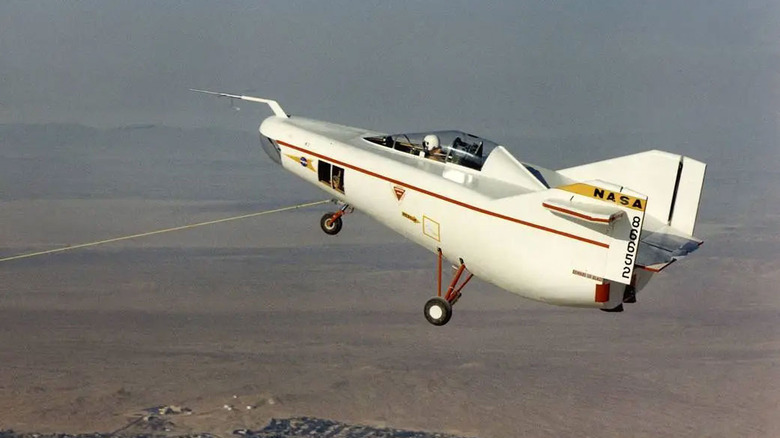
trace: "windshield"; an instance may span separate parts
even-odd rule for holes
[[[368,137],[364,139],[373,143],[400,151],[436,161],[450,163],[478,170],[481,169],[490,152],[498,145],[494,142],[460,131],[435,131],[433,132],[398,134],[386,136]]]

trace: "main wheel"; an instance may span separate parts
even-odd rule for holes
[[[434,325],[439,326],[445,325],[450,319],[452,315],[452,306],[448,301],[440,297],[434,297],[426,302],[424,309],[424,315],[428,322]]]
[[[334,235],[340,232],[343,224],[340,217],[332,221],[332,216],[336,213],[327,213],[323,215],[320,221],[320,225],[322,229],[326,234],[330,235]]]

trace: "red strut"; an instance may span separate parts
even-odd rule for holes
[[[445,296],[445,300],[446,300],[451,302],[453,298],[454,294],[455,286],[459,280],[462,274],[465,269],[465,264],[461,264],[458,269],[449,287]],[[457,290],[460,291],[460,289]]]
[[[441,286],[442,282],[442,257],[443,257],[441,249],[439,247],[438,252],[438,275],[437,292],[437,296],[441,298],[442,292]]]

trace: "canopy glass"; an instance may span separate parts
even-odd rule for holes
[[[498,145],[494,142],[460,131],[436,131],[430,132],[399,134],[384,136],[367,137],[364,139],[375,144],[436,161],[450,163],[474,169],[480,170],[491,151]]]

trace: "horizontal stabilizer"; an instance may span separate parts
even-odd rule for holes
[[[704,242],[692,236],[681,236],[667,232],[663,232],[669,228],[665,228],[656,232],[645,232],[640,240],[639,251],[636,264],[648,270],[656,272],[661,270],[678,259],[688,255],[700,247],[700,245]]]
[[[623,210],[616,207],[596,205],[557,199],[549,199],[544,201],[542,205],[549,210],[559,215],[584,221],[594,223],[608,225],[614,222],[625,214]]]

